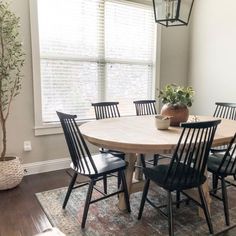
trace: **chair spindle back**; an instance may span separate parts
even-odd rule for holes
[[[156,108],[155,103],[156,105],[156,100],[138,100],[133,102],[135,104],[136,114],[137,116],[148,115],[153,115],[157,114]]]
[[[95,116],[97,120],[102,119],[118,117],[120,117],[120,115],[118,107],[119,102],[100,102],[98,103],[92,103],[92,105],[94,108],[95,112]]]
[[[215,103],[216,107],[213,115],[215,117],[223,118],[227,119],[236,120],[236,103],[227,103],[217,102]]]
[[[231,175],[232,175],[236,174],[236,143],[236,132],[234,136],[231,140],[229,145],[227,149],[222,160],[217,172],[220,174],[218,175],[222,174],[226,176],[230,174]]]
[[[97,169],[91,156],[90,152],[80,131],[77,125],[75,120],[77,116],[75,115],[71,115],[63,113],[57,111],[57,114],[60,120],[64,133],[67,144],[73,164],[76,170],[82,174],[86,172],[87,171],[90,173],[97,173]]]
[[[182,123],[181,126],[183,129],[175,150],[167,173],[164,181],[168,181],[167,185],[172,186],[175,182],[175,186],[179,186],[188,185],[188,181],[193,181],[199,184],[204,174],[210,149],[215,133],[217,126],[221,121],[220,120],[201,122],[186,123]]]

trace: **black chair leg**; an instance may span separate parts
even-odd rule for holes
[[[117,182],[118,186],[117,185],[118,189],[120,188],[121,180],[121,175],[119,171],[118,174],[118,184]]]
[[[68,188],[65,199],[64,198],[63,207],[61,208],[65,209],[66,206],[68,201],[73,188],[77,178],[78,173],[76,171],[73,175]]]
[[[218,176],[217,175],[213,173],[212,176],[212,183],[213,193],[216,194],[217,192],[218,180]]]
[[[104,174],[103,179],[104,193],[107,194],[107,176],[105,175]]]
[[[189,197],[186,201],[186,205],[189,205],[190,200]]]
[[[173,217],[172,202],[172,196],[170,191],[168,191],[168,201],[167,206],[168,210],[167,208],[168,212],[168,220],[169,232],[169,236],[173,236],[174,235],[173,222]]]
[[[118,173],[118,189],[120,189],[121,181],[122,183],[121,176],[120,172],[118,172]],[[119,155],[121,156],[117,156],[123,160],[125,160],[125,155]],[[119,198],[119,195],[118,196]]]
[[[120,173],[119,174],[121,178],[122,182],[123,190],[124,190],[124,194],[126,205],[127,210],[130,214],[131,211],[129,199],[129,195],[126,181],[125,175],[123,170],[122,170],[118,172]]]
[[[213,228],[210,215],[206,201],[202,188],[202,186],[199,186],[198,189],[199,194],[201,202],[201,203],[205,216],[208,226],[210,234],[213,234]]]
[[[146,168],[145,157],[145,155],[144,154],[140,154],[140,158],[141,162],[143,168]]]
[[[222,176],[221,180],[222,192],[222,198],[224,207],[225,221],[227,226],[229,226],[230,225],[229,214],[228,202],[227,191],[225,181],[225,180]]]
[[[147,179],[143,190],[143,193],[141,201],[140,206],[138,217],[139,221],[141,219],[144,207],[144,206],[148,192],[150,181],[150,179]]]
[[[176,202],[176,207],[179,208],[180,206],[180,191],[178,190],[176,190],[176,200],[177,204]]]
[[[154,158],[153,163],[154,166],[157,166],[158,162],[159,156],[158,154],[154,154]]]
[[[82,221],[81,228],[84,228],[85,226],[86,221],[88,212],[91,199],[94,185],[95,181],[92,179],[91,179],[87,193],[87,195],[84,208],[83,216]]]

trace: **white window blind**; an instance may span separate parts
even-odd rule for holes
[[[41,87],[42,119],[43,123],[53,122],[58,120],[55,110],[76,114],[80,120],[94,118],[94,113],[91,103],[101,101],[120,101],[119,107],[121,115],[126,115],[135,114],[133,100],[140,99],[147,99],[152,98],[153,82],[154,26],[153,11],[149,6],[131,3],[127,1],[81,0],[38,0],[38,13],[41,79]]]

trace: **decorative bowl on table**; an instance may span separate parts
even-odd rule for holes
[[[160,130],[165,130],[169,128],[170,124],[170,118],[172,117],[160,115],[156,115],[155,118],[155,124],[157,129]]]

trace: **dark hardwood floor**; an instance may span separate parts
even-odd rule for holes
[[[52,226],[40,206],[34,194],[40,192],[60,187],[67,186],[70,178],[64,169],[59,171],[57,171],[33,175],[27,176],[24,177],[22,183],[17,187],[11,190],[4,191],[0,191],[0,236],[31,236],[44,230]]]
[[[43,211],[40,206],[34,194],[40,192],[60,187],[67,186],[69,182],[70,178],[64,169],[59,171],[56,171],[45,173],[28,176],[25,176],[21,184],[17,188],[10,190],[4,191],[0,191],[0,236],[32,236],[46,229],[51,227],[51,225]],[[234,228],[229,231],[220,235],[225,236],[232,236],[236,235],[236,228]]]

